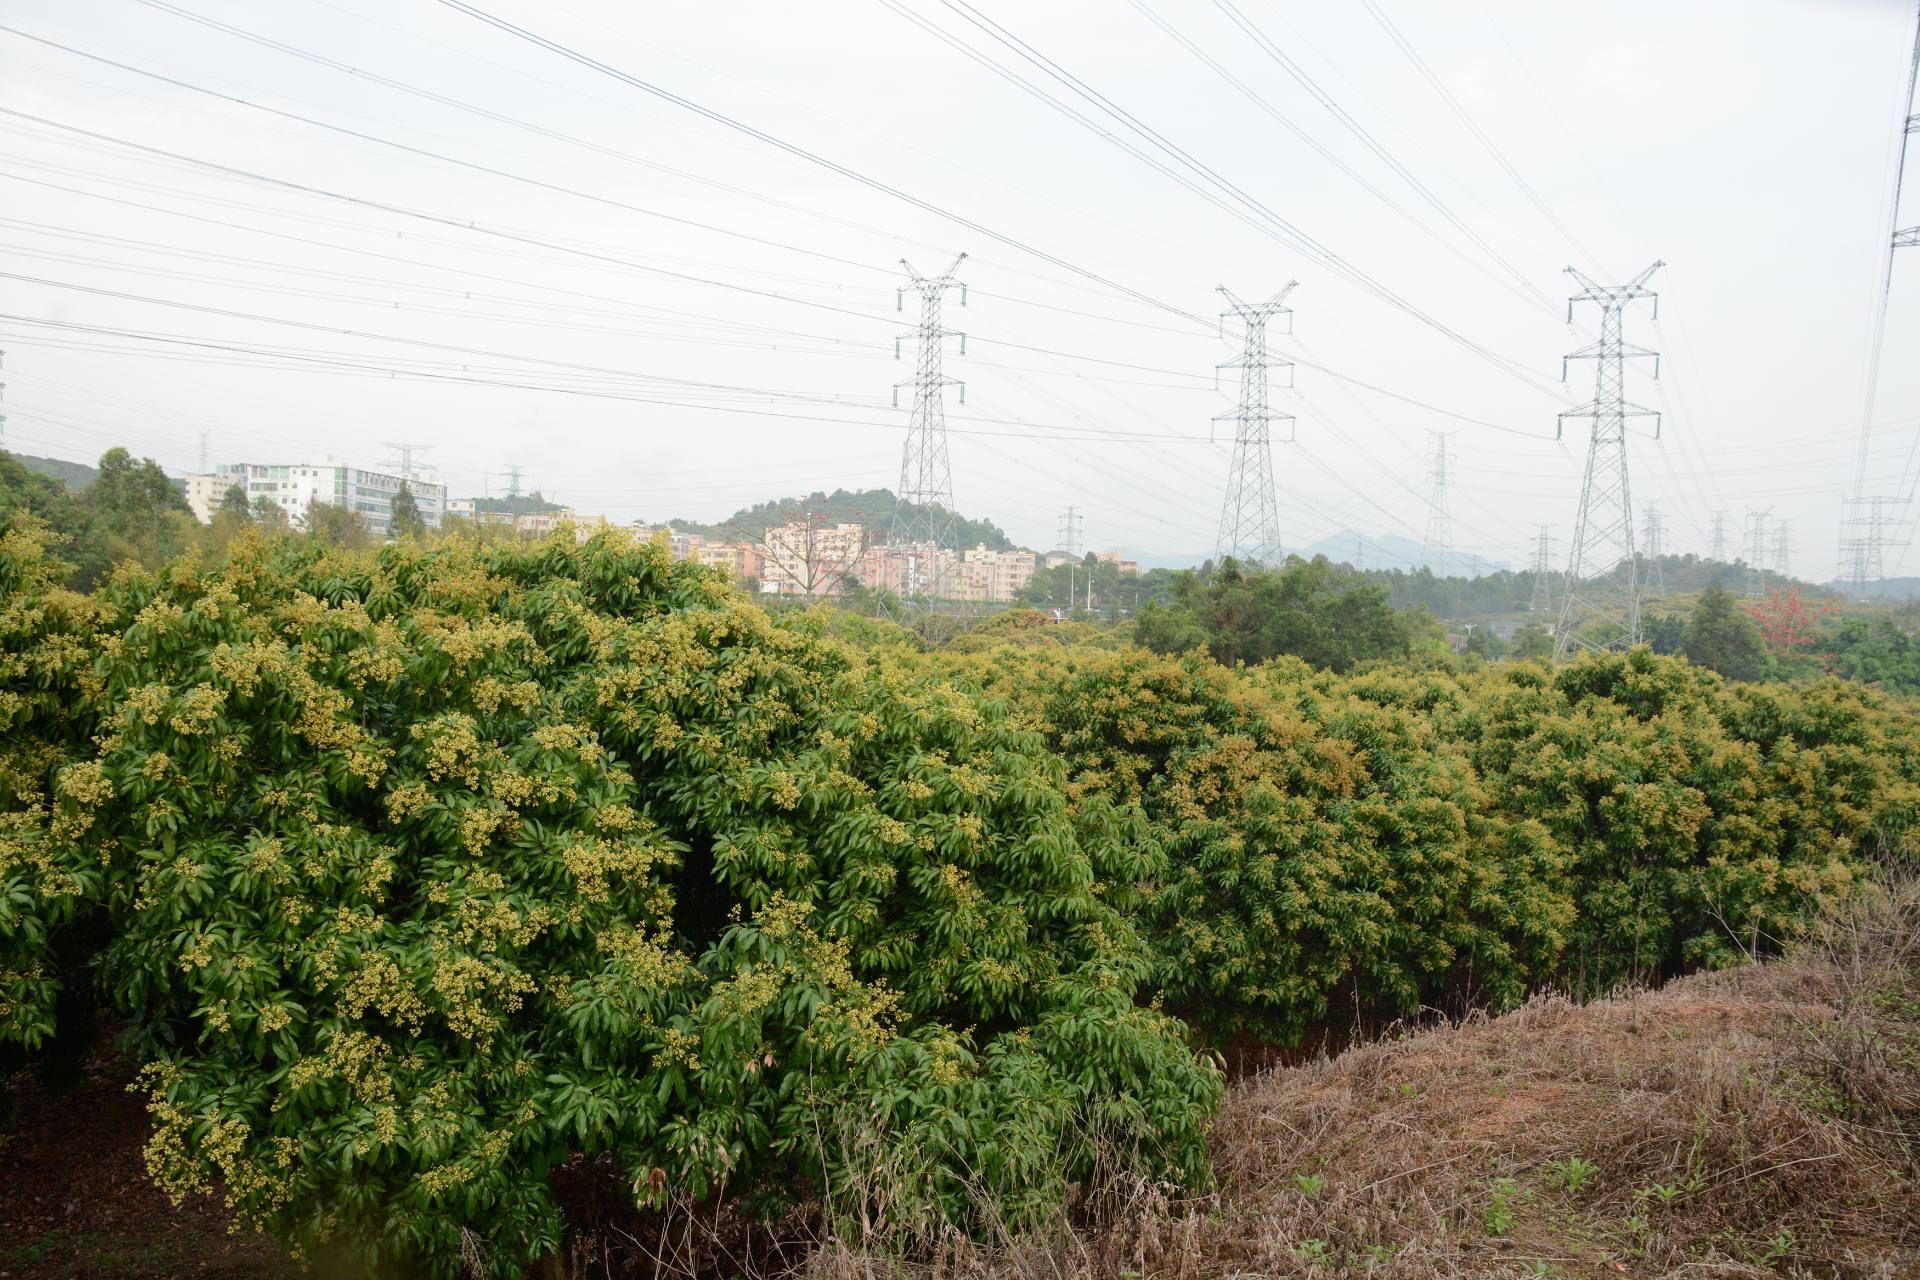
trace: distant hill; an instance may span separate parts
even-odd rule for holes
[[[854,491],[838,489],[831,494],[818,492],[802,497],[766,501],[738,511],[724,521],[712,524],[678,518],[668,522],[675,530],[707,537],[759,541],[768,529],[803,519],[810,512],[824,521],[857,523],[883,537],[892,525],[898,501],[892,492],[885,488]],[[963,548],[981,544],[996,550],[1007,550],[1015,546],[1002,529],[990,521],[956,517],[956,543]]]
[[[1371,535],[1348,529],[1300,548],[1287,548],[1288,552],[1309,560],[1322,555],[1330,561],[1368,569],[1430,570],[1440,577],[1477,577],[1510,568],[1507,561],[1465,551],[1431,552],[1417,540],[1390,533]]]
[[[86,464],[19,453],[14,453],[14,457],[27,469],[65,484],[69,491],[79,492],[90,486],[97,477],[98,472],[94,467]]]

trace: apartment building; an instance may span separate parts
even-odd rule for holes
[[[965,602],[1011,603],[1034,575],[1039,560],[1035,553],[1022,550],[997,551],[978,544],[962,554],[952,586],[951,598]]]
[[[208,474],[187,477],[188,501],[192,506],[194,492],[202,494],[202,505],[193,507],[197,516],[208,521],[228,489],[244,484],[250,505],[264,499],[275,503],[296,527],[303,525],[309,506],[317,501],[353,511],[372,532],[384,536],[390,528],[393,500],[404,481],[401,476],[349,467],[329,458],[316,461],[283,465],[243,463],[225,465]],[[413,479],[408,485],[425,526],[439,528],[448,505],[446,486]]]
[[[767,529],[759,544],[761,592],[819,598],[840,593],[863,580],[870,536],[860,524],[850,522],[831,525],[798,522]]]
[[[242,477],[225,472],[188,475],[184,483],[184,496],[194,517],[204,524],[209,524],[218,512],[228,492],[242,484]]]

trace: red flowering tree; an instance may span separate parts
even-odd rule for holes
[[[1811,649],[1817,637],[1817,621],[1835,608],[1831,602],[1808,603],[1800,587],[1771,589],[1763,601],[1749,603],[1745,609],[1755,622],[1769,651],[1778,658],[1803,654]]]

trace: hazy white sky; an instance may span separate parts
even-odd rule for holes
[[[1590,364],[1559,386],[1561,356],[1589,340],[1563,323],[1569,262],[1611,283],[1661,258],[1659,323],[1644,306],[1628,317],[1628,339],[1663,352],[1661,382],[1630,376],[1629,394],[1668,416],[1632,441],[1635,507],[1661,503],[1671,551],[1707,550],[1712,512],[1769,508],[1794,522],[1795,572],[1826,577],[1854,459],[1915,14],[1906,0],[1371,1],[1514,170],[1507,172],[1361,0],[842,1],[626,5],[603,0],[470,0],[477,8],[921,200],[936,213],[808,162],[433,0],[3,0],[0,41],[0,286],[9,448],[87,460],[120,441],[178,471],[195,467],[204,429],[212,461],[338,458],[377,467],[389,441],[415,441],[457,495],[502,490],[508,464],[560,501],[617,517],[714,519],[762,497],[897,483],[905,418],[891,399],[910,362],[893,362],[899,257],[932,272],[965,249],[967,355],[947,361],[968,399],[949,403],[956,504],[1044,547],[1069,503],[1084,512],[1088,543],[1167,555],[1211,550],[1229,458],[1209,420],[1231,404],[1214,286],[1261,298],[1293,279],[1295,388],[1275,395],[1298,425],[1275,455],[1285,541],[1294,548],[1346,528],[1418,539],[1426,523],[1428,431],[1453,430],[1455,544],[1520,564],[1535,521],[1570,535],[1586,438],[1554,441],[1558,410],[1593,394]],[[1900,490],[1920,428],[1920,257],[1896,272],[1870,461],[1871,492]],[[1201,177],[1050,77],[1010,41],[1049,61],[1205,168]],[[1151,163],[1010,82],[1015,74],[1075,109]]]

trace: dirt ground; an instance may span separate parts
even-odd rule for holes
[[[89,1062],[84,1081],[74,1090],[50,1094],[28,1075],[17,1083],[17,1129],[0,1137],[0,1278],[199,1277],[258,1280],[295,1274],[271,1242],[229,1234],[227,1214],[215,1200],[197,1200],[177,1208],[148,1180],[142,1155],[148,1122],[142,1099],[126,1091],[134,1072],[130,1065],[108,1054]]]

